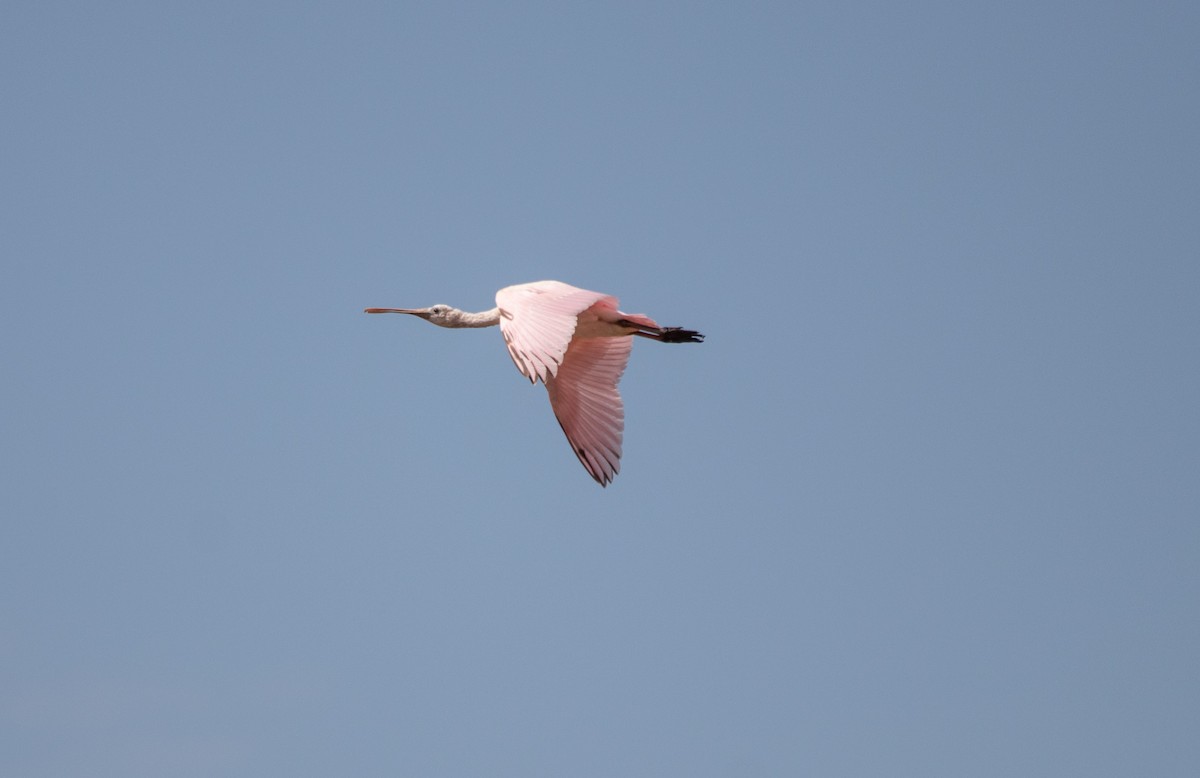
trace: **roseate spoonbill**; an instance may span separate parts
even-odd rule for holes
[[[693,330],[661,326],[645,315],[619,312],[617,298],[555,281],[541,281],[505,287],[496,293],[497,308],[474,314],[441,304],[419,309],[365,308],[366,313],[400,313],[413,315],[446,328],[478,328],[498,325],[517,369],[533,383],[541,381],[546,387],[553,410],[571,446],[586,470],[602,487],[608,485],[619,471],[624,421],[623,405],[617,386],[629,358],[633,335],[668,343],[703,342],[704,336]]]

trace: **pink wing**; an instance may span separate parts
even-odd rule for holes
[[[592,477],[603,486],[611,482],[618,471],[622,447],[624,412],[617,386],[632,349],[632,336],[574,338],[580,314],[592,307],[617,313],[617,298],[554,281],[543,281],[503,288],[495,296],[501,312],[500,328],[513,360],[520,372],[532,381],[545,383],[553,410],[576,455]],[[634,315],[633,320],[643,319],[655,326],[648,318]]]
[[[545,382],[556,373],[564,359],[576,327],[578,314],[596,304],[616,311],[617,299],[610,296],[578,288],[556,281],[542,281],[507,287],[496,293],[496,300],[501,312],[500,326],[510,354],[519,371],[533,382],[539,381]]]
[[[570,346],[556,373],[545,382],[553,410],[573,450],[589,474],[604,487],[618,474],[622,447],[624,417],[623,405],[617,386],[627,364],[632,347],[632,337],[591,338],[576,340]]]

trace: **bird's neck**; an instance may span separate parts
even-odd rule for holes
[[[498,307],[486,311],[474,313],[458,310],[448,326],[459,328],[481,328],[499,325],[500,319],[500,311]]]

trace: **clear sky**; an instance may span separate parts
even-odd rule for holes
[[[5,2],[0,10],[0,773],[7,776],[1175,776],[1200,775],[1200,6],[1193,2],[1039,2],[991,3],[299,3]],[[705,332],[702,346],[636,345],[623,385],[628,418],[622,474],[601,490],[572,457],[544,397],[514,370],[497,330],[447,331],[408,318],[364,316],[364,306],[492,307],[495,289],[546,277],[618,295],[624,309]]]

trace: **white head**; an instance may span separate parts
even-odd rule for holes
[[[426,308],[410,309],[386,308],[366,308],[365,313],[396,313],[413,315],[426,320],[439,326],[448,327],[453,327],[460,318],[463,312],[444,304],[437,304]]]
[[[397,313],[413,315],[426,320],[438,326],[449,328],[461,328],[493,326],[499,322],[499,313],[498,309],[480,313],[469,313],[444,304],[437,304],[427,308],[411,309],[383,308],[366,308],[365,313]]]

